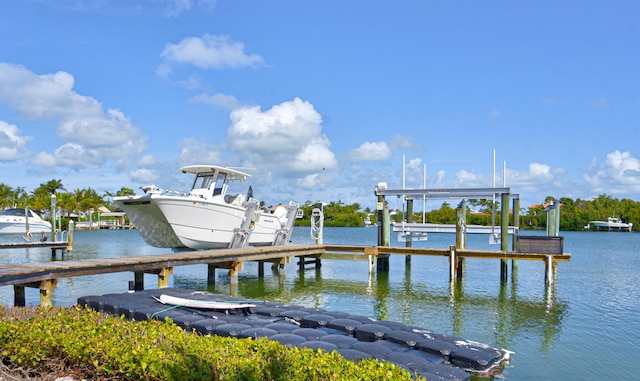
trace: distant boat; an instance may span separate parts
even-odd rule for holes
[[[366,227],[370,227],[372,224],[371,220],[368,214],[364,220],[364,226]]]
[[[589,225],[595,226],[598,231],[602,230],[611,231],[615,230],[620,231],[632,231],[633,223],[629,223],[625,222],[620,218],[614,217],[608,217],[606,221],[589,221]]]
[[[154,186],[145,186],[143,195],[115,197],[114,201],[117,206],[126,212],[141,237],[151,246],[167,248],[212,249],[229,247],[281,245],[287,242],[291,231],[298,207],[293,201],[288,205],[280,205],[272,212],[259,210],[259,203],[249,195],[247,201],[243,194],[227,194],[229,182],[245,180],[249,175],[231,168],[209,165],[195,165],[181,168],[181,172],[196,175],[190,192],[182,192],[160,189]]]
[[[42,219],[39,214],[32,210],[21,208],[10,208],[12,209],[7,209],[0,213],[0,234],[5,235],[27,235],[37,233],[37,234],[50,233],[52,228],[51,224],[47,221]]]

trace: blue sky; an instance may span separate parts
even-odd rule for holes
[[[189,164],[214,164],[247,168],[255,196],[271,205],[281,202],[330,200],[375,207],[374,186],[384,180],[391,188],[402,188],[402,156],[406,163],[406,188],[422,188],[425,164],[428,188],[485,187],[493,186],[493,150],[496,154],[497,185],[502,187],[506,161],[506,185],[521,196],[523,206],[541,202],[547,196],[587,199],[604,193],[619,198],[640,198],[640,1],[561,1],[357,1],[91,0],[0,0],[0,182],[30,190],[51,179],[60,179],[68,190],[90,186],[100,193],[150,184],[181,190],[191,184],[178,168]],[[430,201],[428,207],[439,207],[442,201]]]

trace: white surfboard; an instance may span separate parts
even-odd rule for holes
[[[194,308],[211,309],[237,309],[255,307],[255,304],[218,301],[203,300],[191,299],[176,297],[164,294],[161,294],[157,300],[164,304]]]

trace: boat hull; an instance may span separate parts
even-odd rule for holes
[[[120,197],[114,198],[114,203],[121,209],[125,211],[133,225],[145,242],[151,246],[162,248],[183,248],[185,246],[178,238],[162,213],[150,195],[140,195],[142,196],[124,197]]]
[[[25,235],[27,231],[26,225],[23,217],[21,221],[0,221],[0,235]],[[32,222],[30,219],[28,233],[34,234],[51,233],[52,226],[47,221],[41,222]]]
[[[5,209],[0,216],[0,235],[19,235],[34,234],[51,233],[52,229],[51,223],[43,219],[32,210],[11,208],[13,209]],[[28,213],[28,221],[26,215],[26,213]]]
[[[246,211],[243,207],[191,198],[167,196],[153,196],[154,201],[177,236],[184,246],[193,249],[206,249],[227,248],[232,240],[236,229],[240,228],[245,216]],[[277,232],[283,227],[276,215],[261,213],[249,238],[248,245],[253,246],[268,246],[273,244]]]

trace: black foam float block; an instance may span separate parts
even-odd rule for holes
[[[420,368],[416,369],[417,373],[422,374],[427,373],[431,375],[436,375],[450,381],[468,381],[472,378],[468,373],[461,369],[456,367],[449,364],[435,363],[430,363],[432,364],[427,364]],[[425,376],[429,381],[433,380],[426,375]]]
[[[319,329],[309,328],[298,328],[296,329],[291,331],[290,333],[302,336],[308,339],[309,340],[318,340],[319,338],[327,335],[327,333]]]
[[[276,330],[260,327],[254,327],[252,328],[244,329],[238,334],[237,338],[249,338],[258,339],[264,337],[269,337],[278,334]]]
[[[354,336],[358,339],[362,341],[372,341],[379,340],[383,339],[386,332],[391,331],[391,328],[382,325],[374,324],[363,324],[356,327],[354,331]]]
[[[241,331],[252,328],[251,326],[245,324],[233,323],[225,324],[217,326],[214,331],[216,335],[228,337],[238,337]]]
[[[384,339],[390,341],[397,343],[406,345],[411,348],[414,348],[417,344],[417,343],[425,339],[421,335],[406,331],[394,329],[384,334]]]
[[[363,323],[359,321],[347,318],[338,318],[329,322],[327,325],[328,328],[344,331],[348,334],[352,335],[356,327],[362,325]]]
[[[351,348],[353,344],[357,343],[360,341],[352,337],[344,335],[328,334],[330,335],[323,336],[318,340],[326,342],[333,344],[342,349]]]
[[[270,341],[271,340],[277,341],[283,345],[290,348],[299,346],[308,340],[305,337],[289,333],[280,333],[270,337]]]
[[[341,348],[336,351],[346,359],[357,363],[359,360],[373,358],[370,354],[354,349],[345,348]]]
[[[301,320],[300,319],[300,324],[302,328],[311,328],[326,327],[329,322],[336,319],[332,316],[321,314],[308,314],[310,315],[303,316]]]
[[[310,348],[315,350],[320,349],[330,353],[331,352],[339,349],[339,347],[333,344],[326,342],[318,340],[311,340],[304,342],[299,346],[301,347]]]

